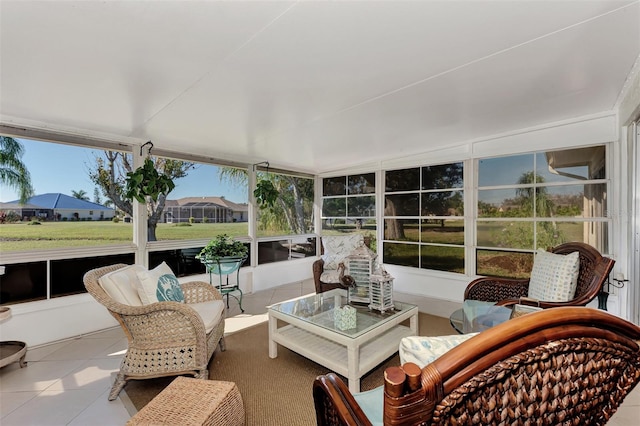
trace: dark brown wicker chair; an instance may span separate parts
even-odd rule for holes
[[[531,424],[554,425],[558,424],[601,425],[607,422],[640,379],[640,327],[603,311],[581,307],[560,307],[530,314],[511,320],[485,331],[454,348],[422,369],[417,390],[394,397],[390,396],[397,388],[391,379],[384,382],[384,425],[477,424]],[[331,373],[315,379],[313,392],[318,425],[372,425],[370,421],[338,375]],[[385,377],[392,377],[391,370],[397,366],[385,370]]]
[[[322,281],[321,277],[324,271],[324,259],[318,259],[313,263],[312,267],[315,287],[316,293],[320,293],[334,289],[338,288],[347,289],[348,287],[347,285],[341,282],[326,282]],[[367,247],[371,246],[371,237],[363,237],[363,242]],[[324,254],[324,247],[321,242],[321,254]]]
[[[588,244],[577,242],[572,242],[557,246],[551,250],[553,253],[565,255],[577,251],[579,251],[580,267],[577,285],[574,298],[566,302],[553,302],[539,301],[539,307],[548,308],[562,306],[584,306],[597,296],[615,263],[612,259],[603,256],[594,248]],[[492,277],[481,277],[471,282],[465,289],[464,300],[469,299],[483,301],[496,302],[500,305],[512,305],[520,302],[520,298],[526,298],[528,293],[529,279],[512,279]]]

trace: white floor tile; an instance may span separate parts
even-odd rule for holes
[[[87,360],[68,360],[64,361],[41,361],[29,363],[27,367],[23,368],[17,368],[8,369],[14,365],[10,365],[0,370],[0,392],[33,391],[44,390],[68,374],[81,366]]]
[[[84,360],[93,358],[102,353],[108,348],[122,341],[122,337],[100,338],[92,337],[94,338],[84,338],[73,340],[68,344],[47,356],[47,360],[65,360],[80,359]]]
[[[39,391],[27,391],[23,392],[4,392],[0,393],[0,418],[4,417],[34,397],[39,394]],[[2,422],[0,420],[0,425]]]
[[[45,358],[52,353],[62,348],[70,343],[72,341],[65,341],[63,342],[55,343],[43,346],[36,348],[28,348],[25,360],[28,362],[31,361],[39,361]]]
[[[52,391],[43,391],[12,412],[8,415],[2,418],[2,426],[45,425],[49,426],[66,425],[81,413],[101,395],[105,392],[102,390],[93,390],[84,389],[80,390]]]
[[[67,424],[74,426],[85,426],[89,425],[94,426],[120,426],[125,424],[130,418],[130,414],[119,400],[113,401],[108,401],[109,389],[102,394],[83,411],[70,422]]]
[[[99,359],[92,359],[87,361],[80,367],[53,384],[46,389],[51,391],[58,390],[89,389],[97,389],[102,390],[109,389],[112,384],[112,373],[119,371],[121,358],[114,358],[110,359],[105,358]]]

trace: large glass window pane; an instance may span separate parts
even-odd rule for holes
[[[6,186],[3,182],[0,186],[0,213],[3,223],[0,227],[0,252],[25,251],[78,247],[88,247],[131,244],[132,238],[132,225],[122,223],[123,214],[110,197],[101,182],[110,180],[105,174],[97,178],[96,171],[104,161],[104,150],[16,138],[8,138],[23,149],[23,154],[17,158],[25,167],[30,177],[33,194],[23,205],[19,201],[19,195],[16,188]],[[112,154],[120,159],[126,153],[118,152]]]
[[[323,178],[323,196],[333,196],[346,195],[346,176],[339,176],[341,177]]]
[[[412,244],[390,243],[384,243],[384,263],[419,268],[419,250],[420,246],[417,244]]]
[[[606,184],[586,184],[584,185],[570,185],[538,188],[536,208],[537,206],[537,217],[582,217],[589,218],[606,216],[607,207],[606,192]]]
[[[9,264],[5,266],[5,271],[4,275],[0,275],[0,303],[2,305],[40,300],[45,300],[47,296],[47,264],[44,260],[37,262],[29,262],[17,264]]]
[[[534,223],[529,221],[477,221],[477,242],[479,246],[512,248],[534,250]]]
[[[419,242],[420,235],[419,234],[419,219],[385,219],[384,238],[385,240],[406,241],[410,241]]]
[[[461,217],[460,219],[421,219],[421,242],[432,243],[455,244],[464,245],[464,221]]]
[[[530,198],[534,192],[533,188],[516,188],[512,189],[478,190],[478,217],[532,217],[533,213],[532,209],[533,205]]]
[[[422,167],[422,189],[436,189],[459,188],[463,188],[463,162],[431,166]]]
[[[604,179],[606,176],[606,160],[605,162],[606,151],[604,146],[597,146],[593,147],[580,148],[556,151],[551,151],[537,154],[536,159],[537,165],[536,170],[537,175],[541,177],[543,182],[575,182],[576,180],[599,179]]]
[[[421,246],[421,268],[460,273],[464,273],[464,247],[432,246]]]
[[[307,234],[313,232],[314,179],[282,173],[260,173],[256,177],[260,179],[267,179],[271,181],[278,192],[278,201],[271,207],[260,209],[258,213],[257,231],[258,237],[299,234]]]
[[[347,215],[350,217],[375,217],[375,196],[361,196],[359,197],[350,197],[346,199],[347,201],[348,211]]]
[[[125,254],[94,257],[54,260],[50,261],[51,277],[51,297],[58,297],[82,293],[86,292],[83,281],[83,277],[86,271],[96,268],[120,263],[129,264],[135,263],[133,253]]]
[[[149,253],[149,267],[152,269],[164,262],[171,268],[175,275],[181,277],[196,274],[201,274],[206,272],[206,266],[194,257],[199,254],[203,247],[199,247],[178,249],[174,250],[153,251]]]
[[[464,216],[464,204],[463,191],[439,191],[437,192],[429,192],[421,194],[422,199],[421,203],[422,207],[421,216]]]
[[[346,198],[324,198],[322,206],[322,217],[342,217],[346,216]]]
[[[518,184],[526,173],[533,173],[534,167],[534,154],[527,154],[504,157],[492,158],[479,160],[478,173],[478,186],[488,186],[509,185]]]
[[[308,257],[316,255],[316,249],[315,238],[300,237],[273,241],[262,241],[258,243],[258,263],[263,264]]]
[[[405,169],[385,172],[385,192],[391,192],[417,190],[420,188],[420,168],[414,168],[410,169]]]
[[[604,254],[608,251],[608,234],[611,223],[607,213],[607,199],[608,183],[601,182],[606,178],[606,146],[569,149],[531,154],[535,160],[535,172],[529,169],[529,155],[512,156],[479,161],[478,218],[517,218],[521,221],[477,221],[477,243],[481,246],[531,250],[535,248],[547,249],[566,242],[577,241],[592,245]],[[486,188],[498,185],[511,188]],[[506,176],[504,170],[511,170]]]
[[[331,234],[338,231],[343,233],[358,232],[364,230],[371,231],[375,235],[376,225],[376,195],[359,195],[363,194],[375,194],[375,173],[368,173],[336,178],[323,178],[323,187],[331,186],[333,181],[348,182],[348,194],[341,197],[323,197],[322,212],[323,220],[322,229],[324,234]]]
[[[609,253],[608,238],[608,222],[594,221],[578,222],[557,222],[554,224],[556,231],[556,235],[558,235],[557,244],[551,244],[547,246],[542,246],[538,244],[539,247],[546,248],[565,242],[577,241],[586,243],[594,247],[601,253]]]
[[[419,216],[419,194],[416,193],[409,194],[387,195],[385,197],[385,203],[384,216]]]
[[[476,250],[477,268],[476,275],[516,278],[529,278],[533,265],[533,253],[527,253],[493,250]]]
[[[229,167],[167,159],[171,167],[183,170],[180,177],[174,179],[175,188],[167,197],[163,211],[158,217],[159,221],[156,231],[157,240],[186,240],[202,238],[212,238],[220,234],[226,234],[232,237],[246,237],[248,233],[248,182],[246,170]]]
[[[375,193],[375,173],[367,173],[369,174],[352,175],[348,176],[348,191],[349,195],[364,194],[371,194]]]

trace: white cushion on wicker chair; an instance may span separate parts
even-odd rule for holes
[[[142,306],[143,304],[139,296],[137,288],[138,277],[136,273],[147,270],[143,265],[131,265],[106,274],[99,278],[98,282],[104,291],[115,301],[122,304],[132,306]]]
[[[571,300],[574,296],[576,290],[579,273],[579,254],[577,251],[565,255],[552,253],[539,249],[535,257],[529,284],[528,297],[542,301],[555,302],[565,302]]]
[[[204,323],[206,333],[208,334],[213,328],[219,324],[224,313],[224,302],[220,300],[215,300],[206,302],[187,304],[196,311],[202,319]]]

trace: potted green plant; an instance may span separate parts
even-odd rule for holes
[[[273,207],[279,195],[278,191],[270,180],[262,179],[257,182],[256,187],[253,193],[257,203],[260,209],[265,209],[268,207]]]
[[[171,178],[157,171],[153,162],[150,158],[146,158],[142,166],[132,172],[128,172],[125,181],[126,182],[124,197],[130,200],[134,199],[142,203],[146,202],[145,196],[149,196],[153,201],[157,201],[160,194],[167,194],[175,188],[175,185]]]
[[[196,258],[206,265],[211,272],[222,275],[226,275],[231,273],[238,269],[246,259],[248,254],[248,249],[243,242],[234,240],[226,234],[221,234],[212,239],[200,252]]]

